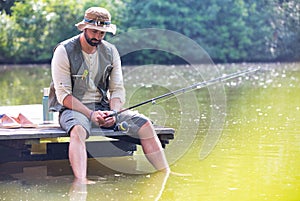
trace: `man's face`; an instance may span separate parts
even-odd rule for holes
[[[84,31],[84,35],[86,40],[88,44],[92,46],[96,46],[100,44],[102,39],[104,38],[106,32],[101,31],[93,29],[85,29]]]

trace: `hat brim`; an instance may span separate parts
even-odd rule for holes
[[[116,33],[116,29],[117,31],[116,25],[112,24],[109,25],[111,26],[103,26],[105,27],[93,25],[84,23],[85,22],[81,22],[74,25],[81,31],[83,31],[83,30],[88,28],[89,29],[95,29],[100,31],[109,32],[113,34],[114,36]]]

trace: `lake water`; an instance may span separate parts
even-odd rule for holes
[[[73,183],[73,178],[68,161],[29,162],[0,164],[0,200],[112,200],[160,200],[165,201],[182,200],[263,201],[300,201],[300,63],[279,64],[241,64],[216,66],[220,73],[230,73],[245,69],[251,66],[261,66],[260,70],[255,73],[229,80],[222,84],[215,85],[208,89],[204,88],[180,95],[170,99],[140,107],[139,111],[149,116],[155,123],[172,127],[176,129],[175,139],[168,145],[165,151],[174,173],[167,176],[162,173],[128,174],[122,171],[118,172],[103,167],[100,160],[94,159],[89,161],[89,178],[97,182],[93,185],[84,186]],[[128,106],[192,83],[199,82],[199,78],[204,77],[200,66],[196,68],[184,67],[170,67],[175,74],[164,71],[163,67],[152,68],[144,68],[140,70],[125,69],[128,98]],[[127,169],[143,169],[145,164],[139,149],[135,157],[107,159]],[[148,80],[150,76],[152,81]]]

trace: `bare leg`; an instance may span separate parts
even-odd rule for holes
[[[72,128],[70,135],[69,154],[69,158],[75,178],[76,178],[77,182],[80,181],[83,183],[89,184],[93,182],[87,180],[86,176],[87,172],[87,156],[85,140],[87,135],[86,130],[81,126],[77,125]]]
[[[147,158],[154,167],[158,170],[163,171],[170,172],[169,166],[164,153],[163,149],[159,140],[156,134],[153,126],[151,122],[148,121],[143,127],[141,127],[138,133],[140,138],[143,151]]]

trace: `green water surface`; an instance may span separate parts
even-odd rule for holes
[[[167,175],[160,173],[130,174],[100,169],[97,161],[89,161],[89,178],[96,181],[95,185],[81,186],[72,185],[73,180],[68,161],[39,162],[0,164],[1,171],[0,184],[0,200],[119,200],[142,200],[183,201],[187,200],[224,201],[300,201],[300,63],[290,63],[288,64],[272,64],[226,65],[218,66],[220,71],[231,72],[244,69],[250,66],[261,66],[260,72],[225,82],[224,87],[226,98],[226,109],[220,137],[205,158],[200,157],[201,148],[205,145],[208,133],[217,133],[221,130],[210,130],[210,125],[218,120],[218,116],[213,114],[210,98],[214,96],[206,89],[201,90],[196,93],[183,95],[186,99],[180,97],[141,107],[139,111],[151,117],[154,122],[175,128],[176,132],[175,138],[165,150],[168,158],[172,161],[171,168],[176,174]],[[129,89],[128,104],[134,104],[169,91],[169,87],[150,85],[138,81],[135,85],[131,84]],[[186,80],[197,81],[197,74],[189,70],[184,71],[177,76],[183,76]],[[138,161],[128,158],[125,163],[120,161],[121,165],[140,165]],[[9,78],[13,86],[21,78],[14,76]],[[136,80],[137,77],[126,76],[126,82],[130,84],[130,79]],[[174,78],[178,81],[170,84],[176,88],[180,78]],[[40,75],[26,75],[37,80]],[[19,99],[18,95],[14,94],[12,99]],[[171,154],[180,156],[174,160]],[[144,75],[139,74],[141,80],[149,73]],[[166,75],[159,73],[151,77]],[[5,79],[1,77],[2,88]],[[192,100],[195,96],[197,100],[197,104]],[[2,105],[12,101],[5,100]],[[47,70],[41,75],[49,74]],[[165,78],[166,82],[170,76]]]

